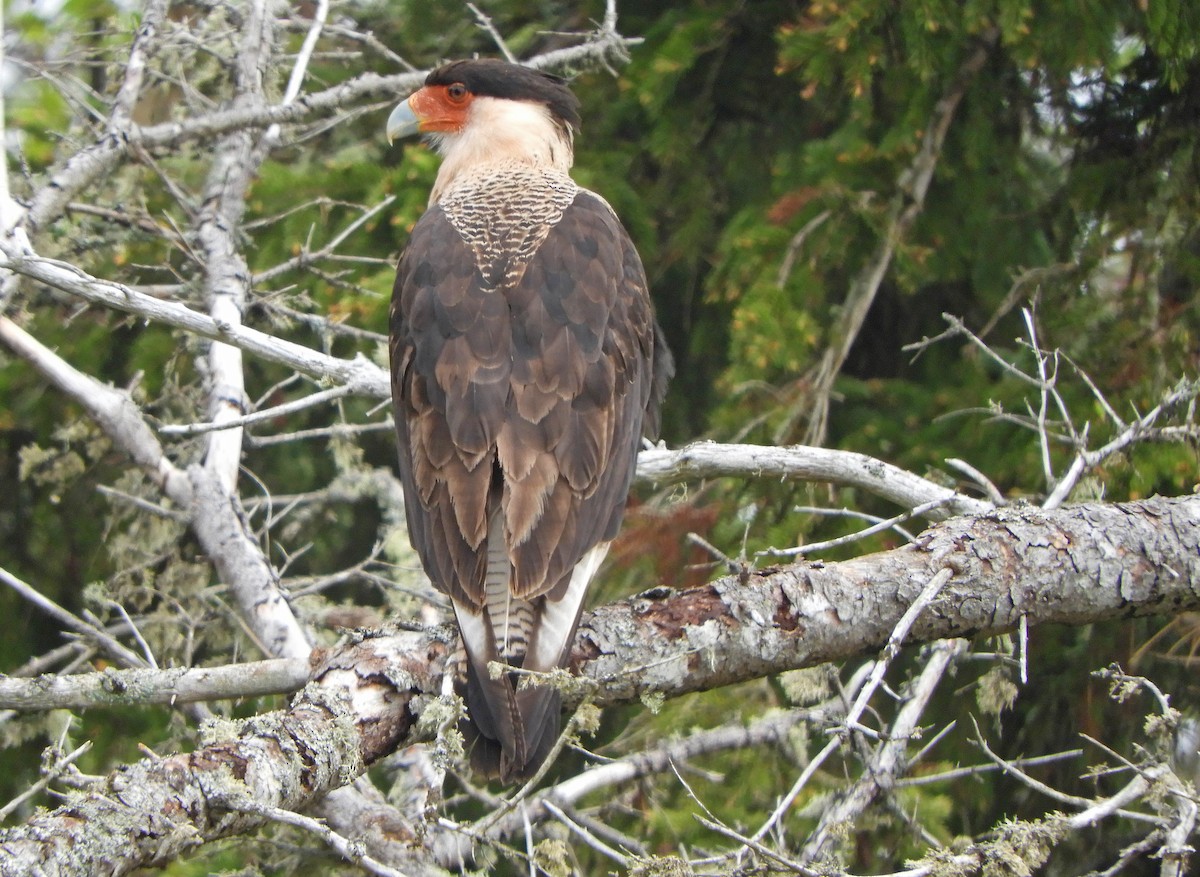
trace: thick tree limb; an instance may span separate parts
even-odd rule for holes
[[[579,673],[601,683],[591,697],[601,705],[633,702],[646,693],[674,696],[879,650],[909,606],[936,572],[947,567],[954,573],[913,626],[907,642],[996,633],[1016,627],[1017,622],[1083,624],[1109,618],[1170,613],[1200,608],[1200,496],[1117,504],[1087,504],[1050,511],[1010,508],[944,522],[923,533],[915,545],[839,563],[806,563],[722,580],[683,592],[657,588],[585,615],[572,657]],[[0,875],[37,873],[36,864],[55,858],[63,875],[92,873],[98,861],[108,861],[116,874],[172,856],[200,842],[257,827],[263,817],[221,808],[246,793],[268,807],[298,807],[353,779],[359,771],[397,746],[429,738],[433,730],[416,726],[424,695],[437,695],[450,642],[445,628],[357,640],[328,655],[292,711],[245,722],[237,738],[189,754],[144,763],[111,774],[101,791],[34,819],[0,841]]]
[[[249,720],[232,736],[189,754],[147,760],[111,773],[99,787],[0,836],[0,876],[15,877],[44,874],[67,875],[126,874],[140,866],[165,864],[207,841],[256,829],[266,821],[265,809],[249,813],[244,807],[251,801],[259,808],[297,809],[354,780],[369,762],[388,752],[410,731],[413,715],[408,707],[414,695],[434,685],[430,673],[440,674],[446,646],[433,638],[401,635],[391,639],[397,648],[384,666],[350,647],[339,654],[346,667],[336,661],[326,668],[322,683],[308,687],[289,712],[268,714]],[[407,693],[398,709],[383,693]]]
[[[1117,504],[1084,504],[1052,512],[1009,508],[941,523],[920,535],[915,545],[837,563],[800,564],[722,580],[683,592],[655,590],[585,616],[574,654],[587,676],[605,681],[596,697],[598,704],[626,702],[656,691],[672,696],[872,651],[885,645],[898,620],[933,575],[946,566],[955,572],[913,627],[908,643],[1013,630],[1024,616],[1031,625],[1050,623],[1081,624],[1117,617],[1172,613],[1200,607],[1200,496]]]

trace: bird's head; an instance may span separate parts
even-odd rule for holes
[[[453,61],[430,72],[423,87],[397,106],[388,119],[386,131],[389,142],[420,133],[425,135],[456,172],[468,164],[507,160],[553,165],[565,171],[571,165],[573,136],[580,124],[578,100],[561,78],[523,66],[492,59]]]

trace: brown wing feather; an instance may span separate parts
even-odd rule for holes
[[[671,364],[653,316],[641,263],[625,231],[605,201],[581,189],[536,249],[524,241],[488,241],[520,254],[520,265],[480,249],[479,239],[456,228],[441,207],[433,206],[417,224],[398,268],[390,319],[393,392],[409,532],[432,582],[465,610],[486,617],[487,524],[498,503],[511,568],[510,597],[532,603],[535,618],[521,649],[537,635],[539,606],[565,598],[574,567],[593,546],[612,539],[619,528],[644,426],[654,423]],[[485,733],[498,738],[510,761],[545,751],[557,725],[557,696],[548,690],[516,693],[506,678],[499,685],[477,678],[487,661],[503,656],[520,666],[524,654],[503,655],[493,628],[482,642],[466,642],[475,674],[473,686],[487,703],[471,704]],[[564,661],[578,611],[565,638],[542,651]],[[511,714],[536,727],[521,729],[498,719]],[[525,771],[525,764],[510,764],[507,773]],[[565,635],[561,611],[556,636]]]
[[[608,205],[582,190],[533,256],[514,287],[491,289],[475,266],[474,256],[437,206],[417,223],[399,267],[391,313],[393,380],[402,477],[409,494],[409,526],[423,561],[448,544],[453,563],[427,563],[435,585],[458,600],[480,606],[482,581],[462,581],[460,572],[476,568],[486,526],[486,504],[497,461],[500,465],[510,549],[516,572],[515,595],[528,599],[551,592],[590,546],[616,536],[650,399],[655,328],[640,261]],[[455,511],[453,533],[441,506],[447,499]]]
[[[514,310],[514,391],[533,395],[530,384],[545,393],[546,419],[551,424],[543,451],[553,456],[554,480],[537,514],[526,518],[514,517],[511,532],[524,535],[511,548],[515,569],[514,594],[527,598],[557,592],[583,554],[595,544],[614,538],[621,519],[641,436],[645,409],[650,399],[653,347],[653,318],[642,267],[630,240],[606,202],[583,190],[550,233],[527,268],[513,296],[521,310]]]
[[[489,302],[478,282],[473,261],[440,209],[434,206],[416,225],[398,268],[390,315],[390,352],[400,474],[405,491],[406,515],[411,539],[433,583],[457,601],[477,605],[482,602],[485,567],[486,504],[493,476],[494,438],[503,423],[506,391],[500,377],[507,377],[510,358],[502,343],[481,344],[478,354],[467,339],[494,341],[495,335],[471,330],[479,324],[469,314],[504,320],[507,314]]]

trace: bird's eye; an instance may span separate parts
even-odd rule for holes
[[[447,87],[447,94],[450,99],[455,102],[460,102],[466,98],[468,94],[468,88],[462,83],[453,83]]]

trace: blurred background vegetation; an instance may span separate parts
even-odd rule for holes
[[[1059,387],[1074,425],[1100,444],[1114,429],[1081,374],[1086,373],[1123,418],[1148,410],[1182,376],[1196,377],[1200,320],[1200,7],[1191,0],[928,0],[900,3],[877,0],[646,0],[621,6],[621,33],[645,38],[617,72],[581,71],[573,83],[584,104],[576,177],[611,201],[638,243],[678,368],[663,426],[671,446],[698,438],[786,445],[819,436],[828,447],[864,452],[950,484],[961,477],[943,461],[960,457],[985,474],[1008,499],[1037,499],[1048,491],[1040,445],[1028,422],[1039,401],[1028,386],[960,338],[906,353],[904,346],[945,331],[944,312],[961,318],[1006,360],[1034,370],[1023,308],[1031,309],[1043,349],[1059,351]],[[162,664],[258,656],[227,615],[221,588],[177,522],[121,499],[155,494],[90,424],[22,364],[0,350],[0,564],[70,608],[112,619],[112,600],[136,613]],[[261,283],[247,322],[341,355],[382,356],[377,338],[304,319],[311,314],[374,333],[384,332],[394,259],[423,208],[437,161],[417,142],[387,147],[383,104],[303,131],[266,162],[249,204],[247,255],[257,273],[324,242],[386,196],[396,199],[338,249],[351,260],[291,271]],[[393,585],[407,573],[370,472],[393,466],[389,431],[248,447],[242,496],[294,589],[371,558],[371,571],[297,601],[330,631],[414,610]],[[119,81],[138,16],[123,4],[70,0],[52,14],[41,4],[7,3],[7,101],[11,186],[18,199],[42,183],[47,170],[95,137],[92,128]],[[721,571],[683,537],[694,531],[733,557],[851,532],[855,521],[796,511],[814,505],[890,516],[898,510],[853,490],[753,482],[711,482],[657,497],[645,490],[597,599],[609,600],[643,586],[697,583]],[[1113,659],[1156,674],[1182,707],[1196,698],[1190,654],[1200,626],[1183,617],[1146,649],[1163,620],[1035,632],[1029,657],[1031,679],[1008,710],[985,717],[1008,756],[1076,747],[1079,732],[1104,730],[1111,746],[1139,737],[1143,704],[1112,704],[1086,674]],[[168,285],[179,300],[197,302],[196,269],[186,243],[171,231],[189,226],[176,193],[198,194],[207,156],[191,147],[123,168],[43,234],[39,250],[127,284]],[[19,307],[23,324],[77,367],[135,393],[159,422],[203,421],[198,358],[205,346],[184,334],[32,290]],[[306,86],[315,91],[367,70],[387,73],[496,48],[464,4],[401,0],[334,7],[397,56],[327,36]],[[927,196],[902,236],[834,387],[827,421],[813,430],[814,370],[836,336],[849,287],[875,256],[940,101],[981,46],[987,59],[964,83]],[[187,744],[187,726],[151,709],[6,721],[0,728],[0,802],[35,778],[40,749],[60,732],[97,741],[85,771],[136,758],[139,740],[163,749]],[[237,31],[237,16],[221,4],[174,4],[172,22],[199,35],[192,49],[158,61],[178,78],[157,83],[138,106],[138,122],[151,125],[184,113],[189,102],[227,98],[217,55]],[[795,701],[792,687],[767,681],[669,703],[658,716],[634,707],[609,712],[595,745],[620,753],[675,728],[708,725]],[[695,793],[731,824],[749,824],[792,782],[794,753],[745,752],[709,759]],[[1191,492],[1197,483],[1196,448],[1184,444],[1144,446],[1111,461],[1072,497],[1117,499]],[[911,806],[945,841],[1025,812],[1027,790],[990,783],[911,789]],[[519,57],[569,44],[604,14],[601,2],[479,2]],[[686,792],[664,779],[629,792],[621,828],[648,822],[651,852],[704,844]],[[4,590],[0,672],[62,644],[58,628]],[[878,869],[919,847],[899,819],[882,813],[879,825],[862,826],[849,868]],[[268,405],[308,392],[275,367],[248,359],[248,388]],[[975,710],[981,672],[964,676],[932,721]],[[1127,839],[1113,833],[1070,848],[1071,864],[1108,862]],[[378,422],[386,415],[353,398],[338,405],[335,421]],[[328,425],[324,408],[254,432],[262,435]],[[937,750],[945,765],[970,759],[963,730]],[[1075,762],[1040,775],[1068,787],[1082,770]],[[796,806],[790,829],[801,836],[815,798]],[[1056,472],[1075,450],[1065,442],[1050,447]],[[171,452],[187,462],[200,444],[178,439]],[[297,46],[304,30],[299,16],[286,39]],[[320,493],[284,520],[287,504]],[[869,544],[878,550],[900,544],[894,535]],[[267,702],[230,707],[240,714],[271,706]]]

